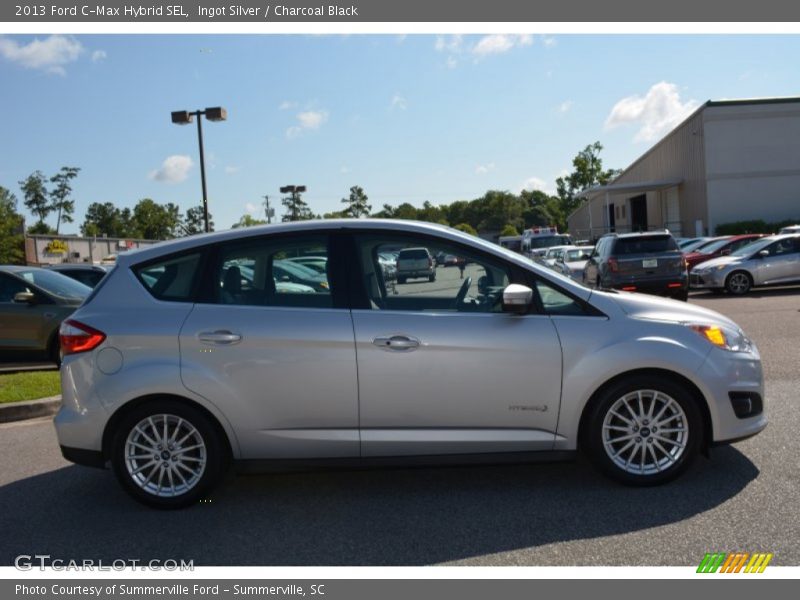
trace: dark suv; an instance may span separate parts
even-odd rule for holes
[[[685,259],[676,242],[669,232],[665,231],[623,234],[609,234],[601,237],[584,268],[583,277],[584,284],[590,287],[609,288],[662,295],[685,301],[688,296],[688,279]]]

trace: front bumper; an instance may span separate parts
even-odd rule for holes
[[[698,273],[694,271],[690,272],[689,277],[689,284],[692,289],[710,289],[723,288],[725,285],[725,279],[728,272],[724,270],[707,271],[706,273],[702,271]]]

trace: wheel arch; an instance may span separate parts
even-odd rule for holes
[[[145,404],[168,400],[180,403],[197,410],[207,417],[224,443],[223,445],[227,454],[226,458],[230,460],[233,456],[233,446],[227,432],[219,420],[217,416],[200,403],[176,394],[149,394],[130,400],[118,408],[107,421],[103,432],[101,448],[104,460],[109,460],[111,456],[111,447],[116,429],[121,421],[134,410]]]
[[[686,387],[695,399],[702,415],[703,423],[703,438],[701,446],[702,452],[707,453],[713,439],[712,421],[707,399],[697,385],[686,377],[674,371],[656,368],[640,368],[617,374],[600,385],[593,393],[585,404],[583,408],[579,422],[577,441],[579,448],[585,448],[585,437],[589,429],[589,416],[595,404],[606,390],[629,377],[638,376],[656,376],[670,379]]]

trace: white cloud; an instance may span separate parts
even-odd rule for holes
[[[163,162],[161,168],[151,171],[149,175],[150,179],[171,184],[182,182],[188,177],[188,174],[193,165],[191,158],[187,155],[173,155],[166,158]]]
[[[224,167],[224,171],[226,174],[231,175],[238,173],[241,169],[241,166],[228,165]]]
[[[259,211],[260,207],[253,203],[249,202],[245,204],[245,209],[248,214],[252,215]]]
[[[103,50],[97,50],[92,53],[91,58],[92,62],[97,63],[102,61],[106,59],[107,57],[107,53]]]
[[[480,175],[485,174],[495,169],[495,163],[491,162],[484,165],[478,165],[475,170],[475,173]]]
[[[700,105],[697,101],[690,99],[685,101],[681,101],[679,89],[676,84],[663,81],[652,86],[644,96],[634,95],[623,98],[614,105],[605,123],[605,127],[608,131],[621,125],[632,124],[640,126],[633,141],[653,141],[659,139],[678,124]]]
[[[458,64],[458,61],[456,57],[452,56],[448,56],[446,60],[445,65],[447,68],[452,69],[456,68]]]
[[[557,110],[558,112],[563,114],[567,112],[572,108],[573,104],[574,103],[570,100],[565,100],[558,105]]]
[[[279,110],[288,110],[296,107],[298,103],[286,100],[279,105]]]
[[[322,124],[326,122],[328,118],[328,112],[323,110],[321,111],[308,110],[297,114],[298,124],[287,129],[286,134],[287,138],[294,139],[305,131],[316,130],[320,128]]]
[[[346,174],[350,173],[351,169],[349,167],[345,165],[340,168],[340,173],[345,174]]]
[[[524,182],[520,187],[520,191],[523,190],[532,191],[537,190],[549,193],[546,182],[540,178],[534,176],[527,179]]]
[[[555,37],[549,36],[545,36],[541,39],[543,43],[546,48],[551,48],[556,46],[557,44],[557,40]]]
[[[533,43],[533,37],[529,34],[518,35],[496,34],[483,36],[471,50],[472,54],[478,57],[488,56],[487,55],[504,53],[515,47],[528,46]]]
[[[435,44],[435,50],[442,52],[454,53],[456,54],[461,52],[463,43],[463,35],[451,35],[449,36],[437,36]]]
[[[402,96],[396,93],[392,98],[390,104],[390,109],[392,110],[396,109],[401,110],[406,110],[408,104],[407,99]]]
[[[65,65],[75,61],[84,50],[80,42],[70,37],[59,35],[52,35],[42,40],[35,39],[26,45],[21,45],[15,40],[0,36],[0,56],[10,62],[18,64],[26,68],[42,70],[46,72],[61,75],[66,75]]]

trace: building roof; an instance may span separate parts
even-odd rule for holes
[[[611,193],[618,192],[638,192],[655,191],[665,189],[676,186],[682,183],[683,179],[671,179],[667,180],[659,180],[643,182],[612,184],[597,186],[587,189],[577,194],[577,197],[586,197],[605,192]]]

